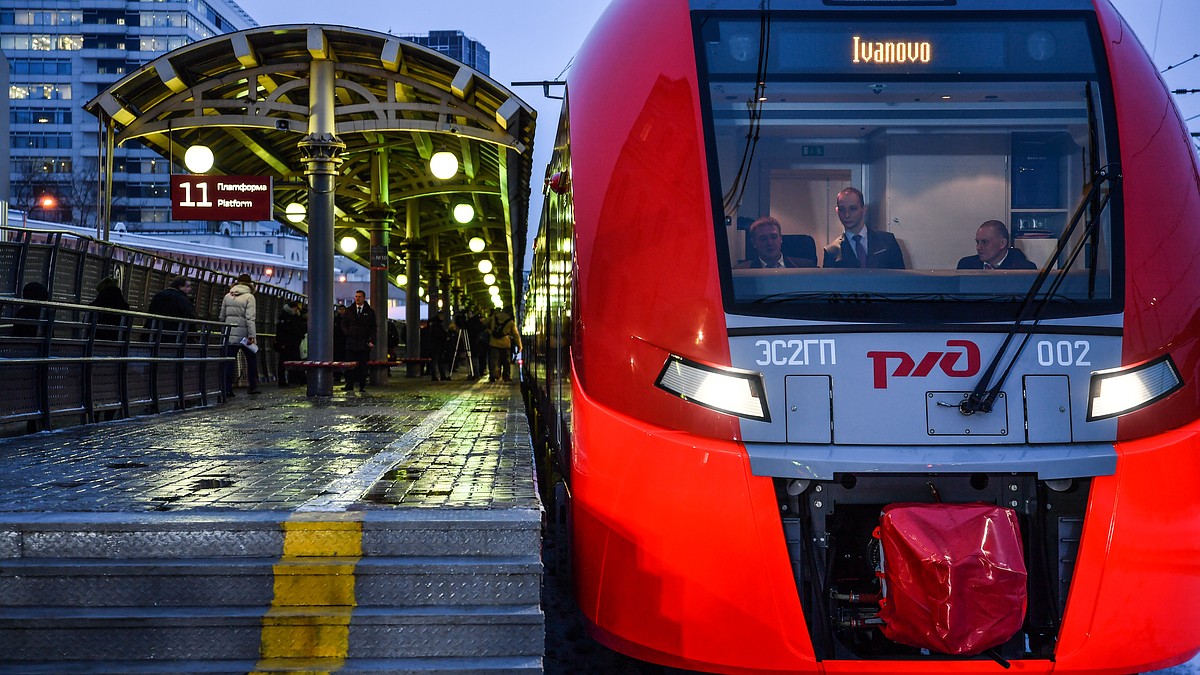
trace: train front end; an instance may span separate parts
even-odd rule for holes
[[[1200,245],[1200,185],[1187,132],[1144,50],[1105,0],[894,2],[812,0],[707,2],[615,0],[586,45],[571,74],[555,179],[570,199],[570,231],[559,249],[570,252],[570,360],[553,371],[569,384],[569,470],[577,599],[595,637],[614,649],[660,664],[716,672],[999,672],[999,663],[1021,672],[1125,673],[1177,665],[1200,650],[1190,608],[1200,597],[1200,466],[1197,325],[1200,277],[1191,261]]]

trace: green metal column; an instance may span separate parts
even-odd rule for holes
[[[335,63],[327,60],[315,60],[311,62],[309,100],[310,107],[308,133],[298,144],[304,158],[308,189],[309,247],[309,360],[333,361],[334,252],[334,197],[338,167],[342,161],[340,156],[346,145],[335,135]],[[308,379],[307,392],[308,396],[333,396],[332,370],[314,369]]]

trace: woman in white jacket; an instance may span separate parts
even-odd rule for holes
[[[225,391],[228,397],[234,396],[233,386],[236,370],[236,357],[239,352],[244,352],[249,380],[249,395],[259,394],[257,370],[256,319],[256,303],[252,290],[252,278],[247,274],[241,274],[223,300],[219,314],[219,321],[231,326],[225,355],[231,357],[226,366]]]

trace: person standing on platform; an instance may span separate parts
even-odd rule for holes
[[[226,348],[226,356],[231,357],[226,366],[225,391],[227,396],[233,397],[233,387],[236,371],[236,357],[239,352],[244,354],[247,365],[250,395],[259,394],[257,373],[256,312],[256,303],[253,293],[251,276],[242,273],[223,300],[219,314],[219,320],[231,327]]]
[[[448,333],[440,314],[434,314],[428,325],[427,337],[429,346],[429,367],[432,381],[446,380],[450,379],[446,364],[448,347]]]
[[[346,359],[356,362],[356,367],[346,372],[345,391],[352,391],[357,381],[360,393],[365,393],[368,368],[367,364],[370,359],[371,350],[374,346],[374,338],[377,326],[375,312],[366,301],[365,291],[360,290],[355,293],[355,304],[347,308],[341,320],[341,328],[345,336]]]
[[[104,277],[96,287],[97,293],[90,306],[95,307],[127,311],[130,307],[124,296],[117,278],[111,277]],[[98,312],[96,318],[95,339],[112,341],[120,338],[120,331],[114,328],[102,328],[98,326],[119,326],[124,322],[121,314],[110,312]]]
[[[151,314],[189,319],[195,318],[195,314],[192,301],[190,297],[193,287],[191,280],[184,276],[176,276],[170,282],[168,286],[153,296],[146,311]],[[154,319],[147,321],[147,327],[153,329],[160,328],[171,337],[167,341],[176,342],[175,335],[182,339],[182,333],[187,326],[186,322],[173,322],[161,321]]]
[[[14,314],[14,318],[25,319],[30,321],[16,323],[13,327],[12,335],[19,337],[37,337],[42,334],[41,326],[38,322],[42,315],[41,308],[37,305],[21,305]],[[28,282],[23,286],[21,295],[22,299],[45,302],[49,300],[49,292],[46,286],[40,282]]]
[[[487,371],[488,356],[488,338],[487,329],[477,312],[471,311],[466,321],[465,326],[471,349],[472,371],[471,380],[479,379]]]
[[[501,308],[494,313],[488,322],[489,346],[489,382],[511,382],[511,364],[513,347],[520,351],[521,347],[520,336],[513,316],[507,308]]]
[[[288,368],[284,365],[286,361],[301,361],[301,344],[307,332],[307,327],[301,313],[301,302],[292,300],[284,305],[277,321],[276,334],[273,346],[277,356],[277,368],[278,384],[281,388],[300,383],[298,372],[289,373]]]
[[[341,327],[341,323],[347,309],[345,305],[337,305],[334,310],[333,323],[333,360],[336,362],[342,362],[346,360],[346,335]],[[334,370],[334,379],[335,383],[343,381],[342,371]]]

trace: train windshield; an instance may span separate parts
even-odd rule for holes
[[[1112,157],[1116,157],[1104,64],[1092,19],[1059,14],[1051,19],[956,20],[946,13],[920,15],[923,20],[789,20],[786,12],[769,14],[695,14],[695,24],[708,127],[709,164],[727,308],[734,313],[810,319],[886,321],[1011,320],[1023,305],[1036,304],[1042,318],[1119,312],[1120,254]]]

